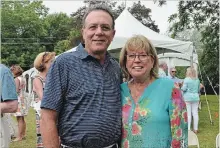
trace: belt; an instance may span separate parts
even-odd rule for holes
[[[109,146],[105,147],[102,148],[119,148],[117,143],[115,144],[113,144]],[[62,144],[61,144],[60,148],[75,148],[70,146],[69,146]]]

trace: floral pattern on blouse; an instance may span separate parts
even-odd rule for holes
[[[121,86],[122,92],[122,114],[123,116],[122,121],[123,125],[122,130],[122,148],[153,148],[157,147],[164,148],[186,148],[188,145],[188,138],[187,117],[186,106],[183,100],[181,92],[179,88],[175,88],[174,84],[169,87],[162,87],[160,82],[165,80],[158,79],[153,85],[146,89],[136,104],[132,98],[127,84],[123,83]],[[168,89],[164,92],[158,93],[159,87],[166,89]],[[170,94],[169,97],[163,96],[166,94]]]
[[[185,144],[185,147],[187,147],[188,143],[187,139],[184,144],[181,143],[183,138],[183,130],[181,125],[183,125],[185,128],[187,124],[187,116],[186,105],[184,101],[183,100],[182,94],[179,88],[173,88],[172,93],[172,106],[170,111],[171,113],[170,117],[171,123],[172,141],[172,148],[177,148],[184,147]]]

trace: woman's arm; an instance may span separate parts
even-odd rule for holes
[[[181,90],[177,88],[173,88],[172,93],[172,97],[169,106],[169,111],[171,127],[172,139],[171,147],[174,148],[184,148],[188,147],[188,132],[187,115],[186,106],[182,96]]]
[[[43,94],[43,85],[40,79],[38,78],[34,78],[33,83],[33,91],[37,94],[39,98],[37,99],[42,100]]]
[[[20,84],[20,82],[18,78],[13,79],[15,80],[16,90],[17,94],[19,92]]]
[[[185,92],[187,89],[187,81],[188,80],[184,79],[183,84],[181,88],[181,90]]]

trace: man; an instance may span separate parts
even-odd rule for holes
[[[121,136],[121,112],[120,89],[120,71],[119,64],[111,57],[107,51],[107,49],[113,39],[115,33],[114,26],[114,19],[112,14],[106,6],[97,5],[90,8],[85,14],[83,21],[82,35],[85,43],[85,47],[81,44],[77,47],[76,51],[62,54],[55,60],[48,73],[41,106],[41,131],[43,139],[44,147],[49,148],[58,148],[60,147],[58,135],[60,138],[62,148],[116,148]]]
[[[161,61],[159,61],[159,77],[165,78],[166,76],[167,78],[165,71],[167,71],[168,67],[166,63],[167,62]]]
[[[0,64],[0,71],[1,93],[1,100],[0,104],[1,116],[1,120],[0,124],[1,126],[0,130],[1,146],[3,148],[8,148],[10,143],[11,138],[10,134],[10,130],[5,116],[4,117],[4,113],[11,113],[16,112],[18,105],[17,97],[16,88],[13,76],[9,68],[8,68],[2,64]]]
[[[181,81],[180,79],[176,77],[176,68],[175,67],[171,67],[169,71],[170,75],[168,76],[167,77],[173,81],[176,85],[177,87],[181,87],[183,82],[182,83],[182,79]]]

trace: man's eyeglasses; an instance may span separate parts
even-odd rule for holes
[[[150,56],[153,56],[150,54],[141,54],[139,55],[135,54],[128,54],[126,55],[127,59],[127,60],[132,61],[133,61],[137,56],[140,61],[144,61],[148,60]]]
[[[176,71],[172,71],[172,73],[176,73]]]

